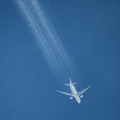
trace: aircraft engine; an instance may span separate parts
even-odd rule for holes
[[[83,95],[80,95],[80,98],[83,98]]]
[[[73,99],[73,97],[70,97],[70,99]]]

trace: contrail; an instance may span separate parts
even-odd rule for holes
[[[70,77],[74,77],[76,72],[75,71],[73,65],[70,60],[70,59],[65,50],[54,28],[50,22],[49,22],[47,17],[43,9],[39,3],[38,4],[38,0],[14,0],[14,1],[25,19],[30,27],[41,49],[49,65],[53,72],[54,73],[58,75],[63,77],[65,79]]]

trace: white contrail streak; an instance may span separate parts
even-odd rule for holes
[[[72,65],[70,60],[56,32],[52,25],[49,22],[42,8],[38,2],[37,0],[14,0],[14,1],[18,7],[20,11],[24,17],[27,21],[28,25],[31,26],[31,29],[42,51],[46,59],[52,70],[55,74],[58,73],[65,77],[71,77],[75,72],[73,65]]]

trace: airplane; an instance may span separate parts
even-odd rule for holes
[[[74,89],[74,84],[76,84],[76,82],[74,83],[71,82],[71,78],[69,78],[70,82],[70,84],[65,84],[63,85],[70,86],[70,88],[72,92],[72,93],[61,92],[61,91],[56,90],[57,92],[70,96],[70,99],[73,99],[73,96],[79,104],[81,103],[81,99],[79,98],[83,98],[83,95],[81,95],[91,87],[92,86],[90,86],[83,90],[79,92],[76,92],[75,87]]]

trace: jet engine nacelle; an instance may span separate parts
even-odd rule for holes
[[[83,98],[83,95],[80,95],[80,98]]]
[[[73,99],[73,97],[70,97],[70,99]]]

